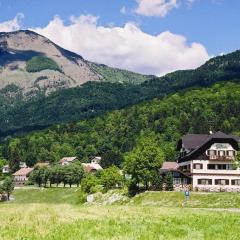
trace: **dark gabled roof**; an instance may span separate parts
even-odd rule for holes
[[[185,148],[191,150],[187,155],[182,158],[178,159],[178,162],[181,162],[190,160],[198,156],[206,149],[208,149],[212,144],[217,143],[230,143],[237,151],[239,148],[239,138],[231,135],[228,135],[220,131],[210,135],[194,134],[189,134],[183,137],[183,139],[179,141],[177,148],[179,150],[181,149],[180,144],[184,144]],[[190,146],[193,148],[189,148],[186,146]],[[193,141],[193,143],[190,142]]]
[[[178,143],[177,150],[180,150],[182,146],[183,144],[185,148],[191,150],[195,149],[203,144],[209,137],[209,135],[207,134],[186,134],[188,135],[184,135],[180,141]]]

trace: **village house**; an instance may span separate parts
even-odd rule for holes
[[[100,164],[92,162],[90,163],[82,163],[82,165],[84,169],[85,172],[89,173],[93,173],[104,169],[100,166]]]
[[[171,172],[173,177],[173,187],[175,191],[180,191],[188,188],[191,184],[191,180],[190,176],[189,176],[180,170],[179,171],[179,166],[177,162],[164,162],[160,170],[160,173],[163,177],[164,178],[168,172]]]
[[[22,168],[18,170],[18,171],[13,174],[15,185],[18,186],[25,185],[28,179],[30,174],[34,169],[35,168],[31,168],[25,167],[27,168]]]
[[[3,165],[2,172],[3,174],[7,174],[10,173],[10,169],[9,165],[5,165],[4,167]]]
[[[82,165],[84,169],[85,172],[89,173],[93,173],[98,171],[103,170],[103,169],[100,164],[101,158],[102,157],[94,157],[91,161],[91,163],[82,163]]]
[[[27,167],[26,162],[22,162],[22,160],[19,164],[19,167],[22,168],[26,168]]]
[[[92,159],[90,163],[82,163],[83,168],[85,172],[90,173],[96,172],[100,170],[102,170],[102,168],[100,164],[101,159],[102,158],[97,156]],[[60,165],[64,166],[69,165],[75,162],[79,162],[79,159],[76,157],[63,157],[59,162]]]
[[[78,159],[77,157],[65,157],[61,159],[58,163],[63,166],[68,165],[79,160]]]
[[[190,134],[186,135],[178,142],[177,149],[180,152],[177,161],[178,166],[173,171],[178,171],[181,176],[185,175],[189,177],[193,190],[200,191],[219,191],[240,192],[240,169],[235,167],[234,162],[236,156],[239,149],[239,138],[231,135],[228,135],[219,131],[213,134]],[[183,180],[185,184],[189,180]],[[175,183],[180,180],[174,179]]]

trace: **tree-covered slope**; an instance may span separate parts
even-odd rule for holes
[[[89,118],[102,114],[110,110],[123,108],[143,101],[158,97],[161,98],[169,94],[182,90],[197,87],[208,87],[217,82],[225,81],[240,82],[240,51],[235,52],[227,55],[214,58],[210,60],[201,67],[194,70],[178,71],[159,78],[155,78],[147,80],[140,84],[122,83],[117,83],[122,77],[123,72],[119,72],[100,70],[109,78],[108,81],[92,82],[85,83],[80,87],[57,91],[47,96],[40,94],[36,97],[31,98],[27,100],[18,101],[11,103],[8,107],[6,104],[9,100],[9,93],[5,94],[7,98],[0,99],[0,106],[3,105],[6,107],[0,107],[0,134],[2,137],[10,135],[16,132],[25,132],[36,129],[43,128],[58,123],[71,122]],[[130,75],[136,81],[136,75]],[[141,81],[144,79],[141,75]]]
[[[130,152],[139,144],[143,144],[149,141],[154,141],[159,148],[164,152],[166,160],[174,160],[176,143],[182,134],[191,133],[208,133],[210,130],[215,131],[219,130],[229,133],[240,135],[240,85],[235,83],[224,82],[208,88],[199,88],[172,94],[162,99],[156,99],[132,106],[125,109],[113,111],[102,116],[78,122],[74,124],[56,125],[46,130],[29,134],[24,137],[11,139],[3,144],[1,148],[2,157],[12,161],[25,161],[32,166],[35,162],[45,160],[56,161],[65,156],[73,156],[77,155],[80,159],[85,160],[92,156],[100,155],[105,158],[122,160],[122,156],[128,152]]]

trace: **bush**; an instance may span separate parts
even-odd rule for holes
[[[40,72],[40,71],[48,69],[49,70],[53,70],[62,72],[62,71],[58,65],[55,61],[49,58],[42,56],[36,56],[27,62],[27,64],[26,68],[27,72]]]

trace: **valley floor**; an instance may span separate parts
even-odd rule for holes
[[[146,193],[139,196],[122,205],[118,204],[106,206],[102,205],[81,205],[76,202],[79,193],[77,189],[57,189],[41,190],[25,189],[15,191],[16,200],[10,203],[0,204],[0,240],[14,239],[49,240],[88,239],[92,240],[111,239],[117,239],[132,240],[140,239],[144,240],[159,239],[219,239],[239,239],[240,214],[238,210],[240,195],[237,194],[225,193],[208,194],[208,199],[215,199],[218,203],[216,206],[206,205],[210,202],[202,204],[203,198],[207,199],[207,194],[193,193],[188,205],[184,208],[178,204],[182,198],[182,193]],[[31,192],[28,198],[23,196],[27,195],[27,191]],[[53,196],[56,196],[56,203],[53,203]],[[196,204],[191,206],[191,201]],[[220,209],[220,205],[226,209]],[[165,201],[169,197],[169,202]]]

